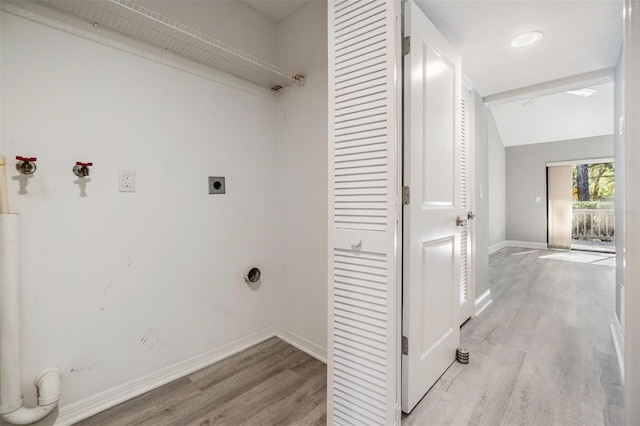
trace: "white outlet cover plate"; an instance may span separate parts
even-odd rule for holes
[[[135,170],[125,170],[121,169],[119,172],[119,192],[135,192]]]

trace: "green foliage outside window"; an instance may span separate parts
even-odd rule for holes
[[[584,164],[573,166],[573,208],[577,209],[592,208],[606,209],[613,208],[613,202],[615,194],[615,168],[614,163],[600,163],[596,164]],[[594,207],[587,207],[588,205]]]

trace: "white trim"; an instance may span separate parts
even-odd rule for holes
[[[249,94],[276,101],[278,100],[278,95],[270,90],[220,71],[177,56],[164,53],[161,49],[149,46],[143,43],[104,29],[96,28],[85,22],[35,3],[26,1],[12,4],[0,1],[0,11],[58,30],[140,57],[229,87]]]
[[[524,248],[541,249],[545,250],[549,248],[548,247],[547,243],[535,242],[519,241],[511,240],[507,240],[506,242],[505,240],[506,246]]]
[[[476,317],[482,313],[492,302],[491,294],[491,290],[487,289],[482,295],[475,300],[475,315]]]
[[[610,325],[614,345],[618,362],[622,382],[624,385],[624,338],[620,324],[620,323],[616,315],[615,318],[615,322]]]
[[[284,328],[276,326],[275,329],[275,337],[280,339],[324,363],[327,364],[327,352],[326,348],[314,343],[309,340],[294,333]]]
[[[563,161],[552,161],[546,162],[546,166],[549,167],[562,166],[582,164],[592,164],[607,163],[611,163],[616,160],[612,157],[606,157],[604,158],[597,158],[579,159]]]
[[[502,241],[496,244],[489,246],[489,254],[495,253],[503,248],[507,247],[509,246],[507,241],[505,240]]]
[[[625,259],[624,266],[625,302],[624,321],[625,378],[624,382],[625,398],[624,408],[625,412],[624,425],[640,425],[640,365],[637,361],[640,350],[640,264],[637,260],[640,256],[640,185],[640,170],[638,166],[640,159],[640,99],[637,95],[640,91],[640,0],[625,0],[623,56],[624,54],[624,114],[625,118],[624,139],[624,180],[625,184],[624,193],[624,252]]]
[[[326,363],[326,349],[313,343],[306,339],[281,327],[272,326],[201,354],[166,367],[144,376],[111,388],[97,394],[61,407],[54,426],[68,426],[106,410],[149,391],[171,382],[222,360],[273,337],[278,338],[319,360]]]

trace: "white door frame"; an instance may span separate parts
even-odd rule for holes
[[[625,0],[624,29],[624,81],[625,87],[624,116],[625,127],[624,131],[625,173],[624,211],[625,225],[625,259],[629,260],[624,266],[625,300],[625,325],[624,329],[625,343],[625,378],[624,382],[625,398],[625,425],[640,425],[640,365],[637,360],[640,349],[640,265],[637,261],[640,257],[640,184],[640,112],[640,41],[640,0]]]

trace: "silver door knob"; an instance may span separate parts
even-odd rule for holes
[[[470,210],[467,214],[467,218],[470,220],[473,220],[475,218],[475,214],[471,211]]]
[[[456,224],[459,228],[460,227],[464,226],[467,220],[465,219],[463,219],[459,216],[457,216],[456,219]]]

